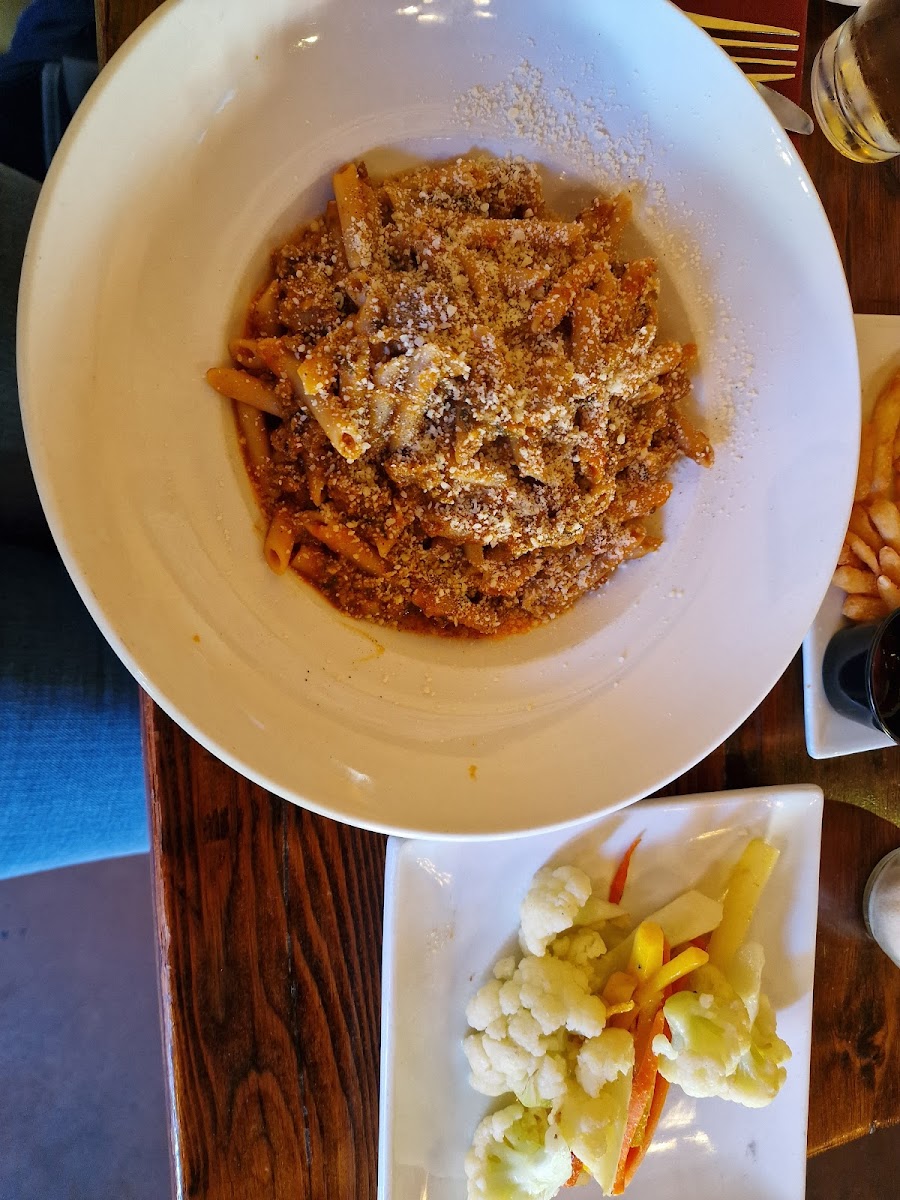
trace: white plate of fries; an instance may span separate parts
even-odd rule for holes
[[[885,733],[842,716],[828,703],[822,680],[822,664],[825,650],[833,634],[849,621],[874,622],[900,606],[900,386],[900,315],[857,315],[855,321],[862,386],[862,429],[859,473],[849,525],[833,581],[803,645],[805,731],[808,753],[814,758],[827,758],[896,745]]]

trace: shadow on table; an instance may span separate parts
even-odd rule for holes
[[[890,1129],[880,1130],[868,1136],[816,1156],[807,1162],[807,1200],[882,1200],[896,1193],[896,1178],[900,1160],[900,1124]]]

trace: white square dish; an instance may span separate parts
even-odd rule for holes
[[[648,801],[572,830],[496,842],[461,843],[392,839],[389,845],[385,889],[379,1185],[379,1200],[465,1200],[464,1159],[476,1124],[490,1108],[503,1106],[471,1090],[463,1048],[466,1003],[516,937],[519,905],[536,870],[547,863],[575,863],[595,879],[609,879],[614,863],[637,833],[645,834],[632,864],[624,902],[635,920],[698,882],[715,889],[749,836],[764,835],[780,848],[781,856],[756,913],[751,933],[767,951],[763,983],[776,1011],[779,1032],[794,1052],[784,1087],[769,1108],[751,1110],[717,1099],[693,1100],[673,1086],[654,1141],[627,1194],[635,1200],[685,1193],[695,1200],[799,1200],[804,1195],[812,992],[816,929],[822,793],[815,787],[792,787]],[[593,1182],[580,1193],[587,1200],[602,1194]]]
[[[811,757],[820,759],[891,747],[895,744],[883,731],[850,720],[833,709],[826,698],[822,678],[822,664],[825,650],[832,636],[844,623],[841,611],[845,593],[831,585],[803,644],[804,710],[806,745]],[[862,413],[864,420],[871,413],[876,398],[891,372],[900,366],[900,316],[882,315],[856,315],[855,320],[862,390]]]

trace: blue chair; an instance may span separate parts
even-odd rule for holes
[[[15,311],[22,254],[39,185],[0,165],[0,879],[147,850],[149,841],[141,750],[137,686],[104,641],[73,587],[50,539],[30,474],[18,407],[14,362]]]
[[[138,691],[134,682],[101,637],[54,551],[7,545],[0,549],[0,866],[0,878],[148,851],[149,843],[140,737]]]

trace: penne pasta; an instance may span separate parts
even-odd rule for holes
[[[268,566],[277,574],[284,574],[290,565],[296,539],[295,529],[293,521],[284,512],[276,512],[269,526],[264,543],[264,553]]]
[[[282,409],[274,390],[258,378],[242,370],[231,368],[210,368],[206,375],[207,382],[224,397],[278,417],[282,416]]]
[[[677,442],[684,455],[703,466],[711,464],[713,456],[713,450],[708,438],[692,424],[679,408],[675,406],[672,412],[672,419]]]
[[[301,545],[296,551],[290,562],[290,566],[310,582],[320,584],[325,582],[328,576],[328,555],[323,551],[313,546]]]
[[[563,247],[576,252],[580,250],[585,238],[585,227],[579,223],[554,220],[525,219],[515,222],[493,218],[481,218],[468,221],[461,231],[460,239],[466,246],[495,249],[499,246],[524,242],[541,254],[555,248]]]
[[[267,523],[262,552],[278,575],[292,569],[344,613],[404,629],[477,637],[519,632],[554,618],[624,565],[659,548],[644,523],[671,495],[670,468],[685,456],[707,467],[714,457],[710,440],[686,418],[696,347],[658,338],[656,261],[627,260],[617,248],[632,208],[628,196],[599,197],[572,222],[547,211],[534,163],[473,157],[414,169],[377,183],[360,163],[346,163],[333,175],[334,200],[272,252],[270,273],[249,305],[243,334],[229,341],[230,365],[210,368],[209,386],[232,401],[245,458]],[[862,589],[854,600],[885,610],[900,598],[900,560],[889,547],[900,544],[900,518],[889,496],[873,497],[868,488],[840,562],[841,579]],[[874,487],[885,467],[873,454]],[[900,437],[885,415],[883,436]]]
[[[631,198],[626,194],[622,194],[609,201],[601,197],[596,198],[587,209],[580,214],[578,219],[589,235],[608,251],[615,247],[631,218],[632,208]]]
[[[236,402],[235,409],[240,441],[243,445],[249,467],[255,472],[261,471],[270,459],[271,451],[268,432],[262,414],[257,407]]]
[[[249,371],[261,371],[265,369],[265,364],[257,353],[258,338],[234,338],[229,343],[229,353],[235,365]]]
[[[355,461],[369,447],[365,434],[351,413],[345,411],[332,390],[337,380],[337,358],[326,337],[316,346],[307,359],[301,362],[280,345],[260,344],[259,352],[269,369],[290,383],[299,402],[304,405],[319,424],[338,453],[349,461]]]
[[[614,285],[606,251],[598,250],[573,264],[550,290],[546,298],[536,304],[532,312],[531,325],[533,332],[546,332],[554,328],[572,308],[578,293],[591,284],[599,283],[603,290],[611,290]]]
[[[259,336],[265,338],[275,337],[279,330],[278,303],[280,288],[279,281],[275,278],[262,290],[253,307],[253,323]]]
[[[333,176],[336,206],[342,234],[344,255],[351,270],[370,267],[376,258],[378,238],[373,198],[367,182],[361,178],[355,163],[348,163]]]
[[[589,290],[584,290],[575,297],[572,310],[572,359],[575,370],[589,377],[603,368],[603,352],[604,340],[602,335],[603,309],[603,298],[599,293]]]
[[[382,575],[385,570],[384,564],[375,551],[364,542],[349,528],[337,525],[331,525],[324,522],[317,513],[306,521],[306,528],[311,535],[342,557],[354,563],[367,573],[373,575]]]

